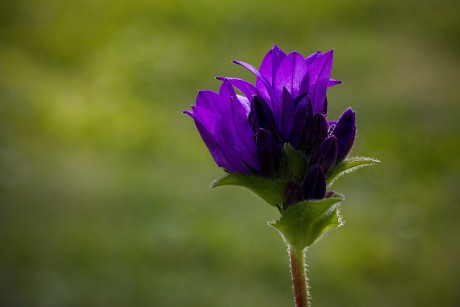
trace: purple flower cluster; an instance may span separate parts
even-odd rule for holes
[[[211,91],[199,91],[196,101],[196,106],[192,106],[192,111],[184,111],[193,118],[200,134],[216,163],[230,173],[241,173],[261,176],[275,180],[288,178],[284,207],[302,200],[315,199],[322,199],[326,197],[326,180],[328,172],[336,165],[345,159],[352,147],[356,132],[355,112],[348,108],[337,121],[327,121],[327,103],[326,89],[342,82],[330,78],[333,59],[333,51],[323,53],[317,52],[305,58],[295,51],[287,55],[275,45],[263,59],[259,70],[244,62],[234,61],[248,70],[257,77],[254,85],[244,80],[233,78],[216,78],[223,82],[218,93]],[[305,160],[304,177],[300,180],[295,180],[283,170],[284,164],[286,143]],[[242,95],[238,94],[236,88]]]

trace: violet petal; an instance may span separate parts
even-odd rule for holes
[[[262,75],[269,81],[270,85],[274,85],[274,78],[280,62],[286,57],[286,54],[279,48],[275,45],[273,45],[272,49],[267,53],[262,62],[259,70]],[[259,91],[261,95],[264,99],[268,100],[269,94],[263,82],[260,78],[256,78],[256,87]]]
[[[336,85],[342,84],[342,81],[333,79],[330,79],[328,83],[328,88],[331,87],[332,87]]]
[[[242,92],[247,98],[250,101],[254,95],[259,95],[258,90],[250,83],[246,81],[241,79],[235,78],[217,77],[216,79],[224,81],[224,80],[228,80],[228,82]]]
[[[256,146],[253,139],[254,134],[249,123],[246,110],[237,97],[231,101],[231,116],[227,116],[232,120],[241,144],[245,146],[241,150],[242,154],[244,154],[244,160],[254,168],[258,170],[258,164],[256,158]]]
[[[275,90],[275,94],[277,98],[282,96],[281,95],[284,87],[287,89],[293,98],[299,97],[300,85],[301,83],[307,73],[307,65],[302,55],[296,52],[292,52],[281,62],[276,73],[275,80],[273,86]]]
[[[333,56],[333,50],[332,50],[322,55],[311,64],[308,69],[308,78],[309,88],[308,92],[312,100],[313,110],[315,114],[321,112],[323,103],[325,98],[328,85],[330,78],[332,68]]]
[[[231,96],[227,96],[227,91],[225,84],[229,85],[229,81],[224,81],[223,89],[220,93],[222,100],[228,100],[223,103],[223,106],[221,120],[219,121],[221,129],[222,141],[223,142],[234,151],[238,153],[238,157],[237,161],[243,160],[253,168],[258,170],[258,165],[256,157],[256,147],[253,138],[253,133],[248,122],[247,111],[234,92],[232,96],[231,90],[228,90]]]
[[[230,82],[226,79],[224,79],[222,84],[219,90],[219,100],[220,98],[221,102],[224,102],[224,106],[230,102],[230,98],[236,96],[235,90],[234,89]]]
[[[252,73],[259,79],[260,79],[268,93],[268,95],[271,99],[272,98],[274,97],[274,93],[272,89],[271,84],[260,72],[251,65],[247,63],[234,60],[233,63],[234,63],[243,67]]]
[[[299,92],[301,94],[309,94],[310,87],[309,83],[310,77],[308,71],[304,76],[302,82],[301,80]],[[322,55],[323,55],[323,53],[318,51],[305,58],[305,65],[308,67]]]
[[[318,51],[305,58],[305,64],[306,62],[307,66],[310,66],[316,59],[322,55],[323,55],[323,53],[319,51]]]
[[[219,95],[212,91],[207,90],[203,91],[199,91],[197,95],[196,101],[196,105],[200,107],[206,108],[210,110],[216,111],[219,107]]]
[[[228,170],[228,171],[233,172],[241,170],[237,164],[238,157],[234,155],[232,151],[226,151],[225,145],[220,140],[217,129],[217,118],[215,114],[206,108],[196,107],[192,107],[193,113],[187,110],[185,113],[193,118],[199,133],[212,156],[218,166]]]

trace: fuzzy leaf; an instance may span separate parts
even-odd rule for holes
[[[345,174],[353,172],[361,168],[375,164],[379,163],[380,161],[376,159],[367,157],[352,157],[344,160],[335,166],[328,172],[327,176],[327,188],[330,188],[337,178],[338,178]]]
[[[333,228],[341,226],[341,218],[339,214],[339,204],[345,198],[339,194],[334,194],[332,197],[316,201],[306,201],[300,202],[289,207],[277,221],[270,222],[269,224],[280,232],[288,244],[292,245],[299,250],[303,249],[311,245],[319,239],[324,233]]]
[[[211,188],[227,185],[232,185],[245,187],[263,199],[271,205],[279,208],[283,206],[283,202],[285,191],[287,187],[287,182],[279,180],[273,180],[263,177],[255,175],[250,175],[235,173],[230,173],[212,183]]]

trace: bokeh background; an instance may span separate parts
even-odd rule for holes
[[[286,248],[278,234],[265,223],[278,217],[277,211],[243,189],[232,187],[209,190],[209,184],[224,173],[216,167],[189,118],[180,113],[193,103],[198,89],[219,89],[215,76],[254,77],[230,61],[236,58],[257,65],[274,42],[286,51],[296,50],[304,54],[335,49],[334,77],[345,83],[329,90],[330,116],[334,119],[349,105],[358,113],[358,138],[352,154],[380,158],[382,163],[339,180],[334,188],[347,196],[342,210],[346,225],[317,243],[307,254],[314,306],[460,306],[460,160],[459,98],[460,44],[460,2],[453,0],[246,1],[161,1],[157,0],[105,1],[4,0],[0,2],[0,306],[293,306]]]

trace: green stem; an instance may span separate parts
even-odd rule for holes
[[[290,262],[292,279],[293,285],[294,295],[296,307],[309,307],[309,299],[307,282],[305,266],[305,256],[304,249],[300,250],[297,249],[291,245],[289,245]]]

